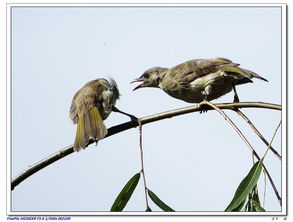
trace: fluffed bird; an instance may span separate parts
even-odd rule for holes
[[[107,129],[103,121],[109,116],[116,102],[119,97],[119,91],[116,83],[113,79],[107,80],[102,78],[98,78],[98,79],[91,81],[84,85],[81,89],[77,91],[72,100],[70,111],[69,115],[75,125],[77,122],[77,128],[75,140],[73,147],[74,151],[79,151],[87,146],[91,140],[96,141],[100,140],[105,137],[107,133]]]
[[[239,64],[235,63],[228,59],[224,58],[214,58],[210,59],[194,59],[178,65],[172,68],[154,67],[147,70],[138,78],[130,83],[139,82],[143,82],[132,90],[134,90],[145,87],[156,87],[161,89],[171,96],[189,103],[198,103],[204,101],[210,101],[218,98],[228,93],[233,89],[234,93],[234,102],[239,102],[239,98],[237,94],[235,86],[247,83],[254,82],[250,79],[257,78],[265,81],[269,81],[254,72],[239,67]]]

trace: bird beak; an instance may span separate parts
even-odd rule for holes
[[[105,113],[110,113],[112,110],[112,104],[105,102],[103,102],[103,105]]]
[[[142,83],[134,88],[133,91],[138,89],[144,87],[144,80],[142,78],[138,78],[134,80],[135,81],[130,82],[130,84],[138,82],[142,82]]]
[[[106,106],[104,111],[107,113],[110,113],[112,110],[110,105],[109,105],[107,106]]]

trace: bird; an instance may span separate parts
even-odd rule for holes
[[[199,103],[203,101],[210,101],[218,98],[228,93],[233,89],[234,93],[234,98],[233,102],[239,102],[239,98],[235,86],[253,82],[251,79],[254,78],[260,79],[267,82],[268,80],[249,70],[239,67],[240,64],[235,63],[228,59],[220,57],[208,59],[194,59],[180,64],[171,68],[159,67],[153,67],[147,70],[138,78],[130,83],[141,82],[141,84],[135,87],[133,90],[146,87],[153,87],[162,89],[165,92],[172,97],[190,103]]]
[[[111,79],[109,81],[103,78],[98,78],[87,83],[80,89],[76,92],[72,100],[69,113],[69,117],[74,122],[72,123],[77,124],[77,129],[74,143],[73,148],[74,151],[80,151],[81,149],[85,149],[91,140],[96,141],[103,139],[107,134],[107,129],[103,121],[103,120],[107,119],[110,114],[113,110],[118,111],[114,107],[117,99],[119,99],[120,94],[115,80]]]

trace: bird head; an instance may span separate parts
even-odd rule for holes
[[[133,89],[133,91],[140,88],[147,87],[159,87],[159,84],[160,74],[165,71],[169,69],[161,67],[160,67],[154,67],[147,70],[138,78],[130,83],[141,82],[141,84],[137,86]]]

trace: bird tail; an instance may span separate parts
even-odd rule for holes
[[[264,81],[268,82],[268,80],[253,72],[252,71],[241,68],[238,69],[240,69],[244,72],[245,72],[251,75],[252,77],[260,79]]]
[[[234,75],[236,85],[241,84],[252,82],[251,78],[257,78],[265,81],[269,81],[268,80],[253,72],[249,70],[244,69],[239,67],[231,66],[225,66],[221,68],[223,69],[222,70],[226,72],[224,73],[231,74],[233,77]]]
[[[79,116],[76,135],[73,149],[75,150],[73,151],[80,151],[80,150],[85,148],[91,140],[97,141],[105,137],[107,133],[107,129],[103,122],[103,121],[99,112],[98,108],[94,107],[89,110],[90,111],[84,112]]]

